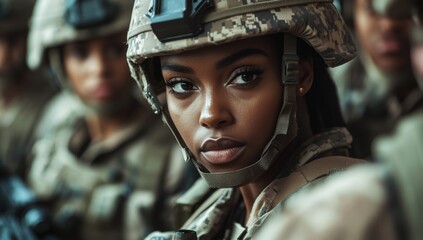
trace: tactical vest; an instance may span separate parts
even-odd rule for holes
[[[107,160],[97,164],[87,164],[76,157],[68,148],[70,139],[73,134],[73,127],[62,128],[54,138],[42,140],[36,143],[35,152],[35,158],[29,175],[30,183],[35,192],[41,199],[52,202],[51,208],[55,222],[69,238],[95,239],[131,239],[140,238],[153,230],[161,229],[165,230],[170,228],[169,218],[160,218],[170,207],[167,199],[171,199],[171,195],[178,192],[177,183],[181,181],[184,173],[182,168],[169,167],[179,163],[183,164],[181,153],[175,145],[168,129],[164,127],[160,121],[147,123],[142,129],[128,129],[135,134],[130,134],[113,149],[109,149]],[[167,188],[165,180],[173,175],[176,189]],[[105,153],[100,148],[96,154],[100,156]],[[79,235],[73,235],[79,231]]]
[[[226,232],[231,234],[224,236],[219,236],[223,240],[251,239],[268,217],[276,213],[276,207],[283,204],[288,197],[294,196],[296,192],[312,183],[314,184],[317,179],[321,179],[328,176],[333,173],[344,170],[352,165],[364,163],[366,161],[340,156],[331,156],[313,160],[314,161],[299,168],[287,177],[275,180],[262,193],[263,196],[265,192],[271,192],[271,200],[272,204],[270,206],[265,202],[260,202],[261,197],[259,196],[254,204],[251,215],[246,228],[236,223],[229,223],[230,226],[222,226],[217,228],[221,232]],[[239,197],[239,192],[232,190],[224,189],[220,189],[215,192],[196,210],[182,227],[182,229],[192,229],[193,226],[199,227],[196,222],[199,219],[206,217],[208,215],[210,219],[219,216],[214,210],[219,208],[219,202],[226,198],[227,200]],[[216,225],[210,224],[208,227],[196,229],[200,239],[214,239],[220,234],[216,231]],[[230,208],[237,208],[232,204],[225,210],[230,211]],[[223,220],[218,220],[222,223],[226,222]],[[268,202],[270,196],[266,196]],[[211,220],[210,223],[218,223]],[[234,204],[237,201],[231,200]],[[267,191],[267,189],[272,189],[271,191]],[[273,210],[266,209],[270,207]]]

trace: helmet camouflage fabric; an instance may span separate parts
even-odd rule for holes
[[[32,11],[34,4],[34,0],[0,0],[0,35],[5,35],[28,30],[29,21]]]
[[[321,57],[327,66],[334,67],[342,64],[354,58],[356,50],[348,29],[331,0],[260,0],[256,1],[222,0],[211,0],[195,1],[191,4],[201,2],[210,7],[202,12],[200,23],[191,33],[183,32],[179,34],[164,36],[163,32],[175,30],[157,23],[161,16],[154,19],[155,9],[160,9],[155,0],[135,0],[131,22],[128,33],[128,45],[127,56],[133,78],[135,78],[143,93],[155,112],[161,114],[164,121],[170,128],[180,144],[187,160],[193,160],[201,175],[211,187],[228,187],[239,186],[252,181],[266,171],[277,158],[280,151],[297,135],[296,110],[296,93],[295,88],[298,81],[297,37],[301,39],[311,46]],[[228,172],[211,173],[195,160],[183,140],[173,123],[163,100],[160,95],[164,93],[165,86],[163,81],[157,73],[152,59],[159,56],[172,55],[191,50],[279,32],[284,32],[282,67],[282,81],[284,85],[284,103],[280,112],[278,122],[272,139],[265,148],[260,159],[255,163],[242,169]],[[180,5],[184,3],[189,6],[189,0],[173,0]],[[193,26],[198,19],[192,18],[192,23],[188,28]],[[173,29],[180,24],[173,24]]]
[[[34,69],[39,67],[42,63],[46,63],[46,58],[50,58],[48,50],[62,45],[68,43],[112,34],[127,31],[133,4],[133,0],[38,0],[35,5],[33,14],[31,20],[31,28],[29,36],[27,61],[29,66]],[[56,64],[55,61],[50,61],[51,64]],[[84,6],[86,10],[84,13]]]
[[[338,13],[331,0],[293,0],[289,1],[273,0],[249,1],[223,0],[216,0],[215,9],[204,18],[204,30],[199,36],[164,43],[159,41],[152,31],[149,19],[146,15],[149,5],[146,0],[136,0],[128,34],[128,59],[132,62],[139,64],[145,59],[157,56],[161,56],[212,45],[279,32],[288,32],[306,41],[320,54],[328,66],[335,67],[352,59],[355,55],[355,49],[348,30],[345,26],[343,20]]]

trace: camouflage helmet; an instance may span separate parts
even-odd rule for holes
[[[28,43],[28,52],[27,60],[29,67],[34,68],[38,67],[49,57],[46,50],[71,42],[88,39],[120,32],[123,32],[127,30],[130,19],[133,2],[133,0],[38,0],[35,5],[30,27],[31,27]]]
[[[327,66],[334,67],[351,60],[355,55],[356,50],[347,27],[331,0],[261,0],[257,1],[219,0],[170,0],[166,1],[152,0],[135,0],[131,22],[128,33],[128,45],[127,56],[133,78],[137,81],[145,97],[157,114],[161,114],[164,121],[169,127],[177,139],[187,160],[192,160],[202,176],[211,187],[230,187],[243,185],[254,180],[266,171],[278,157],[281,151],[295,138],[297,133],[296,112],[296,85],[298,81],[298,69],[297,38],[301,39],[312,47],[321,57]],[[251,165],[235,171],[214,173],[210,172],[195,159],[183,140],[171,119],[162,97],[165,87],[154,61],[155,57],[169,55],[191,50],[279,32],[283,32],[282,81],[284,85],[284,100],[279,116],[274,135],[265,148],[260,159]]]
[[[34,0],[0,0],[0,35],[5,35],[17,32],[26,31],[28,30],[29,19],[31,15],[33,6],[34,4]]]

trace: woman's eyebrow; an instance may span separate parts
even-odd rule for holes
[[[189,74],[193,74],[194,72],[195,71],[191,68],[184,66],[165,62],[162,66],[161,65],[162,70],[166,70],[171,71],[182,73]]]
[[[244,49],[242,50],[237,52],[222,59],[216,63],[216,69],[222,68],[231,64],[241,59],[254,55],[259,55],[268,56],[263,50],[259,49]],[[188,74],[192,74],[195,72],[192,68],[176,64],[168,63],[170,62],[164,62],[161,67],[163,71],[164,70],[172,71],[182,73]]]
[[[224,58],[216,63],[216,69],[222,68],[231,64],[243,58],[253,55],[261,55],[268,56],[263,50],[259,49],[244,49],[242,50],[237,52]]]

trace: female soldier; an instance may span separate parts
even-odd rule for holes
[[[137,80],[154,111],[161,114],[180,144],[187,160],[192,160],[203,177],[210,187],[221,188],[211,195],[193,214],[183,227],[195,231],[200,239],[250,239],[275,207],[282,204],[285,198],[309,182],[359,161],[345,157],[352,138],[343,126],[338,106],[336,91],[325,67],[339,65],[353,58],[355,49],[344,23],[332,3],[326,0],[283,1],[279,0],[257,1],[234,1],[228,0],[206,1],[155,1],[137,0],[135,4],[128,39],[129,46],[127,55],[133,75]],[[171,239],[172,233],[157,233],[150,236]],[[176,16],[174,11],[179,11],[183,14]]]
[[[138,98],[134,90],[135,85],[131,79],[125,56],[126,48],[124,43],[133,3],[131,0],[90,0],[86,1],[50,0],[39,0],[35,7],[30,35],[30,49],[29,62],[32,67],[36,67],[42,63],[49,63],[66,91],[72,92],[80,102],[81,109],[64,121],[52,135],[37,142],[35,149],[35,157],[29,173],[29,182],[38,197],[48,203],[55,222],[65,239],[139,239],[154,230],[168,230],[171,226],[168,215],[170,210],[172,197],[182,191],[188,178],[182,161],[182,157],[170,132]],[[59,107],[69,108],[69,101]]]

